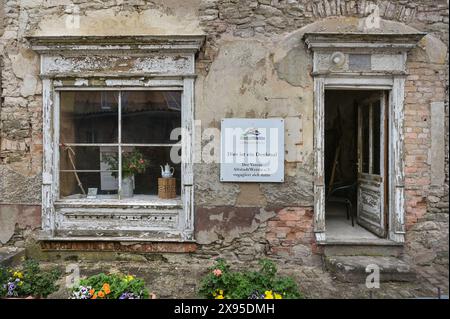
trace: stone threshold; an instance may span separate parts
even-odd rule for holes
[[[381,238],[375,239],[358,239],[354,238],[350,239],[342,239],[334,238],[332,239],[326,239],[326,241],[319,242],[316,244],[323,246],[336,246],[340,245],[345,246],[395,246],[400,247],[404,246],[404,243]]]

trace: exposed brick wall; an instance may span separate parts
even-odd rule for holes
[[[430,103],[434,101],[445,101],[445,91],[446,65],[433,64],[422,61],[410,61],[408,64],[408,74],[405,90],[405,139],[404,143],[405,149],[405,183],[406,195],[407,225],[410,227],[427,212],[427,195],[430,184],[430,172],[428,160],[428,154],[430,146]]]
[[[446,135],[444,148],[448,149],[448,55],[444,62],[430,62],[418,48],[409,54],[407,68],[409,74],[407,78],[405,90],[405,184],[406,200],[406,258],[419,267],[418,272],[438,273],[448,278],[448,246],[449,242],[448,231],[449,226],[448,221],[449,204],[448,199],[448,154],[446,155],[445,184],[437,189],[431,187],[430,154],[431,140],[431,103],[444,101],[446,105]]]
[[[275,217],[268,221],[266,236],[269,246],[269,255],[279,256],[287,258],[297,259],[297,260],[311,256],[311,246],[314,242],[313,226],[313,209],[310,207],[288,207],[279,211]]]
[[[122,252],[145,253],[157,253],[161,252],[168,253],[191,253],[196,251],[197,247],[196,243],[147,243],[143,242],[139,243],[101,242],[85,242],[81,241],[77,242],[51,241],[41,242],[41,246],[43,250],[74,251],[101,251]]]

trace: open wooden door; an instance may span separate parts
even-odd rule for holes
[[[386,93],[382,92],[378,92],[368,99],[358,103],[358,180],[357,203],[357,220],[360,225],[377,235],[381,237],[385,237],[387,233],[387,220],[386,216],[387,210],[387,188],[386,169],[388,164],[386,151],[388,143],[387,136],[386,102]]]

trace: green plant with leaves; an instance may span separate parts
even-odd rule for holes
[[[6,296],[8,279],[9,279],[9,274],[8,269],[0,265],[0,297],[2,296]]]
[[[286,298],[291,299],[303,298],[295,281],[290,277],[281,276],[277,275],[277,269],[275,264],[266,258],[259,261],[260,267],[259,271],[231,271],[229,265],[222,259],[218,259],[216,264],[202,280],[201,287],[199,291],[200,295],[208,299],[282,299]]]
[[[101,273],[81,280],[78,286],[74,287],[71,292],[71,299],[144,299],[149,298],[149,293],[145,286],[145,282],[141,279],[135,278],[134,276],[121,274],[109,274]]]
[[[146,169],[150,164],[149,160],[145,159],[142,153],[136,149],[131,152],[122,152],[122,177],[125,178],[130,177],[136,174],[140,174],[144,173]],[[114,155],[107,155],[103,157],[103,161],[108,164],[110,169],[116,171],[118,170],[118,156]],[[118,172],[112,172],[111,175],[117,178],[118,176]]]
[[[2,284],[1,291],[0,289],[1,296],[8,297],[24,297],[31,296],[39,298],[41,297],[45,297],[58,290],[59,286],[56,283],[62,273],[56,268],[46,270],[42,270],[38,262],[30,259],[24,261],[21,267],[17,269],[2,270],[0,275]]]

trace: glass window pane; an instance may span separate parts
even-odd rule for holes
[[[170,166],[176,183],[176,193],[178,197],[181,193],[181,167],[180,163],[181,149],[179,146],[173,147],[124,147],[122,155],[122,165],[123,171],[122,176],[126,185],[122,184],[122,193],[124,198],[131,197],[141,197],[145,195],[158,195],[158,178],[161,177],[161,166],[165,167],[166,163]],[[133,190],[130,190],[126,180],[128,176],[132,180]]]
[[[170,140],[171,132],[175,129],[181,127],[181,92],[177,91],[124,91],[122,94],[122,143],[137,144],[147,143],[148,144],[158,144],[175,143],[176,140]]]
[[[74,146],[60,145],[60,170],[112,170],[109,164],[111,162],[110,158],[113,157],[117,158],[118,148],[117,146],[101,146],[103,147],[95,146]]]
[[[373,172],[371,173],[379,175],[380,173],[380,128],[381,114],[380,103],[378,100],[377,102],[373,104],[373,153],[372,166]]]
[[[118,92],[108,91],[62,91],[60,97],[60,143],[118,143]]]
[[[370,144],[369,141],[369,106],[363,106],[361,107],[362,115],[362,172],[365,173],[369,173]]]
[[[117,179],[112,175],[117,173],[107,172],[60,172],[60,198],[65,199],[77,199],[86,198],[90,188],[96,189],[95,199],[118,198],[117,193],[118,186]]]

